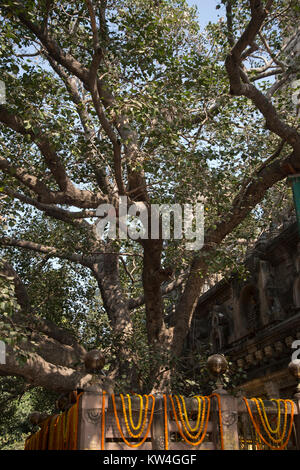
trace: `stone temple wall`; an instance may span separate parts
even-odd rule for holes
[[[296,381],[287,373],[287,366],[291,359],[293,342],[300,339],[300,241],[296,223],[291,223],[278,233],[265,235],[260,238],[245,263],[249,273],[245,281],[234,277],[229,280],[222,280],[200,297],[187,342],[187,349],[196,349],[209,338],[212,353],[223,353],[230,358],[234,366],[246,372],[247,378],[240,388],[251,395],[287,397],[293,388]]]

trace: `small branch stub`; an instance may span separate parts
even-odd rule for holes
[[[69,404],[69,398],[67,394],[63,394],[57,399],[56,404],[56,408],[60,411],[65,411],[67,407]]]
[[[110,394],[114,393],[114,387],[115,385],[113,380],[106,376],[103,370],[105,363],[105,358],[102,352],[98,350],[90,350],[85,356],[84,363],[86,372],[92,376],[84,386],[83,385],[84,392],[95,393],[100,393],[104,390],[106,393]]]

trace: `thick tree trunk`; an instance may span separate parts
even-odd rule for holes
[[[163,311],[163,301],[161,291],[161,285],[163,278],[163,273],[161,267],[162,240],[145,240],[143,243],[144,251],[143,274],[142,273],[144,295],[146,310],[146,318],[147,332],[149,345],[153,345],[159,341],[163,328],[164,330]]]
[[[175,316],[175,324],[172,342],[172,352],[175,357],[179,358],[183,349],[185,340],[190,328],[191,323],[194,312],[201,293],[201,289],[204,283],[207,270],[207,267],[203,257],[201,257],[194,260],[192,264],[189,276],[187,280],[185,288],[176,309]]]
[[[133,327],[129,309],[129,303],[125,296],[120,282],[119,271],[119,258],[118,254],[107,254],[102,255],[102,262],[93,266],[93,271],[97,280],[105,309],[108,315],[113,333],[118,339],[117,362],[114,366],[114,370],[111,373],[111,377],[115,379],[122,376],[126,376],[129,387],[135,391],[139,391],[139,384],[137,374],[137,369],[134,363],[134,355],[128,346],[128,341],[132,340],[133,333]]]
[[[167,270],[163,270],[161,266],[162,240],[143,240],[144,254],[143,273],[142,277],[143,281],[144,294],[146,313],[146,321],[148,341],[151,357],[151,365],[150,376],[152,380],[151,388],[152,392],[169,390],[170,384],[170,338],[171,330],[167,330],[164,320],[164,308],[161,287],[162,282],[168,279],[171,273]]]
[[[101,262],[93,266],[93,271],[96,277],[101,294],[104,306],[109,318],[113,331],[117,334],[132,334],[132,323],[128,306],[128,301],[125,296],[120,282],[119,271],[119,258],[118,254],[112,254],[103,254]]]

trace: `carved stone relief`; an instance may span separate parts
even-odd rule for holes
[[[96,425],[99,423],[100,423],[102,411],[100,408],[93,408],[89,409],[85,409],[83,413],[84,420],[89,423]]]
[[[222,351],[228,343],[228,338],[232,328],[231,329],[232,324],[231,320],[230,315],[228,311],[224,305],[215,305],[212,309],[210,316],[210,336],[211,352],[216,353]]]

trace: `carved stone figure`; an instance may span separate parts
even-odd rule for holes
[[[282,319],[284,317],[284,313],[278,296],[279,291],[276,285],[273,271],[272,267],[268,261],[264,260],[260,261],[261,281],[260,286],[263,311],[262,313],[265,318],[264,324],[269,321]]]
[[[275,281],[274,276],[271,270],[269,270],[269,276],[266,285],[266,296],[268,301],[269,309],[269,316],[273,319],[281,319],[282,315],[282,309],[279,298],[278,297],[278,290],[275,284]]]
[[[248,299],[249,301],[247,307],[247,317],[249,329],[251,332],[255,330],[257,326],[258,314],[258,303],[256,293],[252,292]]]

